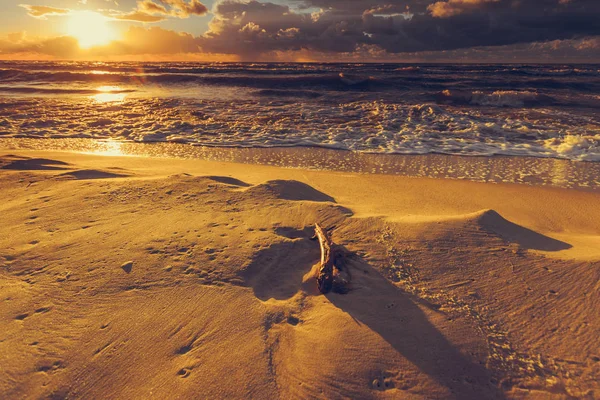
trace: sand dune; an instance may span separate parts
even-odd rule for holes
[[[416,398],[428,399],[594,398],[600,395],[600,351],[597,344],[600,327],[600,256],[579,247],[578,234],[595,243],[600,213],[593,206],[600,198],[597,193],[517,186],[295,170],[201,161],[100,157],[63,153],[22,152],[1,158],[0,293],[0,392],[3,398]],[[315,222],[331,229],[333,240],[345,249],[346,268],[351,277],[348,294],[319,294],[311,273],[320,256],[318,243],[312,239]]]

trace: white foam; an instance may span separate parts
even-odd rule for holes
[[[496,154],[564,158],[575,160],[600,161],[600,126],[594,118],[559,110],[538,108],[534,110],[501,108],[484,111],[475,107],[442,106],[435,104],[408,104],[377,101],[361,101],[342,103],[311,102],[211,101],[196,102],[187,99],[127,98],[124,103],[109,105],[96,102],[54,98],[36,98],[22,99],[0,98],[0,137],[79,138],[108,138],[127,141],[152,142],[176,142],[210,146],[247,147],[316,146],[364,152],[412,154],[438,153],[488,156]],[[526,95],[503,94],[484,100],[499,104],[520,102]]]
[[[588,161],[600,161],[600,134],[594,135],[568,135],[561,137],[554,138],[544,141],[544,145],[554,153],[563,157],[566,158]]]

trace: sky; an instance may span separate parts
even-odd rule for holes
[[[367,62],[600,62],[600,0],[263,0],[0,0],[0,59],[144,60],[149,61],[177,60],[186,61],[322,61]]]

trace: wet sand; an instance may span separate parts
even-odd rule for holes
[[[594,398],[600,395],[600,354],[597,343],[600,330],[600,194],[591,187],[581,190],[508,183],[484,183],[465,180],[278,167],[220,160],[106,156],[61,152],[6,149],[0,152],[1,215],[0,234],[0,392],[3,398],[430,398],[450,399],[515,398]],[[346,248],[346,269],[351,277],[348,294],[319,294],[311,271],[320,258],[319,244],[311,239],[315,222],[330,229],[334,242]]]
[[[126,141],[79,139],[50,139],[0,138],[0,147],[9,152],[15,150],[36,150],[76,152],[95,155],[118,156],[138,156],[160,158],[193,159],[213,161],[276,166],[284,168],[349,172],[361,174],[382,174],[412,177],[445,178],[491,183],[515,183],[539,186],[545,186],[600,191],[600,163],[575,161],[563,159],[504,156],[485,157],[479,156],[463,156],[440,154],[380,154],[344,151],[319,147],[284,147],[266,148],[210,147],[168,142],[143,143]]]

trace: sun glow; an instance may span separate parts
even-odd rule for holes
[[[67,23],[67,34],[74,37],[78,42],[80,47],[86,49],[91,47],[109,44],[109,43],[117,38],[116,32],[109,22],[109,18],[96,12],[88,11],[78,11],[71,14]]]
[[[96,89],[98,93],[92,96],[95,101],[100,103],[121,102],[125,100],[127,96],[127,92],[122,90],[119,86],[103,86]]]
[[[94,150],[89,152],[89,154],[101,155],[106,156],[124,156],[125,154],[122,149],[123,145],[123,142],[112,140],[99,140],[94,143],[96,147]]]

